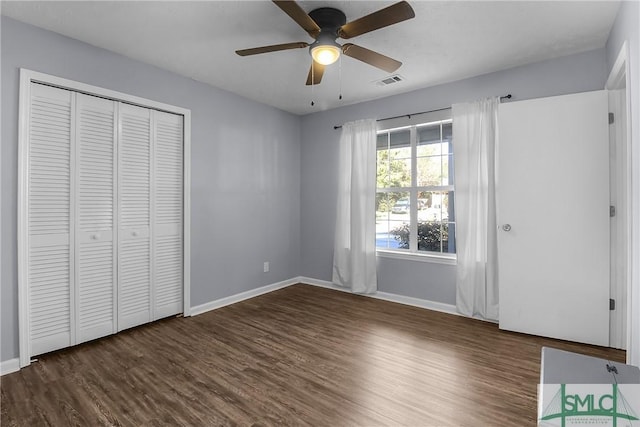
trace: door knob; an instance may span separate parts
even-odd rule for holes
[[[511,229],[511,225],[509,224],[504,224],[502,227],[502,228],[505,232],[509,232]]]
[[[90,237],[94,240],[95,240],[99,239],[100,235],[101,234],[98,233],[94,234]]]
[[[133,231],[132,234],[134,236],[138,236],[139,235],[138,231]]]

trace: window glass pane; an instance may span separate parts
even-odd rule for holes
[[[447,193],[447,197],[445,206],[446,206],[448,220],[451,222],[455,222],[456,221],[455,216],[455,200],[454,191],[451,191]]]
[[[447,252],[448,236],[448,223],[439,221],[418,221],[418,251],[439,252],[437,253]]]
[[[411,159],[410,130],[407,129],[394,132],[379,134],[377,138],[377,188],[402,187],[407,187],[411,186]]]
[[[417,156],[432,156],[441,155],[442,151],[441,145],[440,128],[440,124],[436,125],[431,125],[418,128],[417,133],[418,137],[417,146]]]
[[[388,150],[383,149],[377,151],[377,188],[385,188],[390,186],[389,162],[388,155]]]
[[[453,211],[454,192],[436,191],[431,192],[423,191],[418,193],[418,204],[422,206],[418,211],[418,251],[438,252],[447,253],[455,253],[455,243],[454,238],[455,228]]]
[[[411,148],[409,147],[402,147],[398,148],[393,148],[389,150],[391,160],[397,160],[401,161],[406,160],[409,167],[410,167],[411,152]]]
[[[389,196],[389,193],[377,192],[376,195],[376,219],[384,218],[386,221],[390,215],[391,207],[394,203]]]
[[[437,143],[441,142],[440,127],[442,126],[439,123],[425,126],[421,126],[417,128],[418,140],[418,145],[428,144],[437,142]]]
[[[394,240],[395,247],[399,249],[410,249],[410,225],[408,221],[407,222],[393,221],[390,228],[389,234]]]
[[[455,235],[456,227],[455,223],[449,222],[448,225],[448,229],[446,235],[446,244],[447,245],[443,244],[443,252],[455,254],[456,252],[455,241],[456,243]]]
[[[381,248],[408,249],[408,239],[404,243],[399,237],[405,227],[408,233],[410,218],[409,192],[378,192],[376,195],[376,246]]]
[[[417,186],[438,186],[443,185],[443,173],[442,156],[431,156],[429,157],[421,157],[417,158]]]
[[[423,191],[418,193],[418,203],[419,207],[418,214],[418,219],[421,221],[445,221],[449,220],[449,192],[431,192]]]
[[[389,149],[388,133],[382,133],[377,135],[377,141],[376,145],[378,150],[385,149]]]
[[[389,161],[390,187],[407,187],[411,186],[411,130],[405,129],[389,133]]]
[[[452,140],[452,123],[443,123],[442,128],[442,140],[444,141],[451,142]]]
[[[433,143],[426,145],[417,145],[417,157],[430,156],[437,156],[441,155],[441,148],[442,144],[438,142],[439,143]]]
[[[376,247],[383,248],[397,248],[397,245],[393,245],[394,240],[392,235],[389,234],[390,210],[389,204],[393,203],[387,193],[382,193],[378,192],[376,195]]]
[[[441,178],[442,185],[448,185],[450,184],[449,179],[450,179],[449,166],[449,156],[443,156],[441,157],[442,163],[442,180]]]
[[[397,159],[390,156],[390,150],[377,150],[377,188],[400,187],[409,187],[411,184],[411,159],[409,158]]]
[[[389,135],[390,147],[395,148],[410,147],[410,129],[401,129],[403,130],[394,131],[390,132]]]

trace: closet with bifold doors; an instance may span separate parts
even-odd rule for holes
[[[184,116],[30,81],[27,121],[23,126],[28,134],[22,153],[22,231],[19,235],[23,270],[20,287],[26,289],[25,302],[20,304],[27,312],[21,318],[26,324],[29,357],[99,338],[137,325],[184,312]]]

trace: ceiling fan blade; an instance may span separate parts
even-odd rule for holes
[[[318,84],[321,82],[325,68],[325,66],[316,62],[317,61],[312,61],[312,64],[310,68],[306,83],[306,85],[312,85]]]
[[[241,56],[246,56],[259,54],[277,51],[308,47],[310,45],[305,42],[292,42],[294,43],[289,43],[259,47],[247,49],[237,50],[236,53]]]
[[[313,38],[316,38],[319,34],[321,30],[314,20],[300,7],[296,1],[282,1],[272,0],[276,5],[288,15]]]
[[[342,45],[343,54],[366,63],[390,73],[398,69],[402,64],[402,63],[389,57],[363,47],[349,43]]]
[[[406,1],[402,1],[375,12],[343,25],[338,32],[340,38],[347,39],[391,25],[410,19],[415,17],[415,13],[410,5]]]

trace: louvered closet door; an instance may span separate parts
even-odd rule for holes
[[[183,146],[183,117],[165,112],[153,111],[154,138],[153,205],[153,251],[154,315],[154,320],[183,312]]]
[[[116,332],[116,284],[114,224],[116,199],[115,176],[115,102],[100,98],[77,93],[76,106],[76,167],[77,173],[76,214],[76,289],[78,333],[77,338],[78,343],[108,335]]]
[[[119,223],[118,274],[118,329],[121,330],[152,321],[151,288],[151,265],[150,226],[151,204],[150,200],[151,144],[150,110],[120,103],[119,165]]]
[[[27,226],[28,230],[28,256],[29,328],[32,356],[72,345],[72,275],[71,271],[73,231],[70,226],[73,221],[71,207],[72,175],[72,92],[37,84],[31,84],[31,105],[29,121],[28,208]]]

